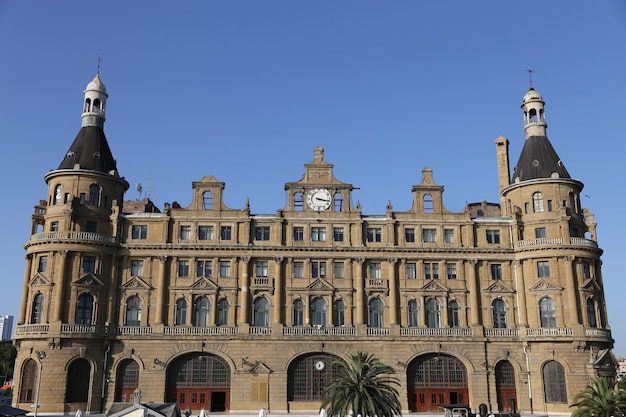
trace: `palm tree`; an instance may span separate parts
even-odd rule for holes
[[[604,377],[597,377],[579,393],[574,398],[574,403],[569,407],[578,407],[572,414],[572,417],[600,417],[623,416],[626,411],[626,397],[625,392],[618,389],[617,384],[613,379]]]
[[[395,373],[394,369],[383,363],[372,355],[365,352],[358,351],[350,354],[349,363],[338,360],[333,363],[337,368],[337,373],[333,381],[322,391],[322,403],[320,410],[325,409],[330,416],[344,417],[352,414],[373,417],[392,417],[401,415],[401,407],[398,398],[398,392],[394,385],[399,385],[398,378],[389,375]]]

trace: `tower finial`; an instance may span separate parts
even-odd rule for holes
[[[97,73],[99,76],[101,66],[101,62],[102,60],[100,56],[98,56],[97,63]]]
[[[532,77],[532,73],[535,71],[531,68],[529,66],[527,70],[529,77],[530,87],[533,88]]]

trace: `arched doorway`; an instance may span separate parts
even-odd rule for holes
[[[202,409],[212,412],[221,412],[229,410],[231,371],[229,365],[220,357],[204,353],[194,353],[178,358],[168,367],[167,376],[167,388],[166,397],[168,402],[176,402],[180,410],[198,411]]]
[[[341,359],[337,356],[321,353],[314,353],[296,358],[290,365],[288,371],[287,392],[288,390],[288,401],[320,401],[322,390],[333,381],[337,373],[337,367],[333,362]]]
[[[122,361],[118,367],[116,382],[116,390],[115,397],[117,402],[132,402],[133,398],[133,392],[138,388],[139,382],[139,365],[133,359],[126,359]]]
[[[419,357],[412,361],[407,371],[409,410],[414,411],[440,411],[439,404],[463,404],[469,402],[469,395],[466,368],[460,360],[450,355],[436,354],[428,354]]]
[[[512,364],[508,361],[504,360],[497,363],[495,369],[496,388],[498,408],[499,412],[515,412],[517,408],[517,402],[514,370]]]

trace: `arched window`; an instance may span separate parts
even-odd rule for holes
[[[89,195],[88,204],[91,205],[97,206],[99,201],[100,187],[95,184],[91,184],[89,188]]]
[[[175,325],[185,325],[186,323],[187,311],[187,303],[186,299],[182,298],[180,298],[176,301],[175,320]]]
[[[561,364],[553,360],[545,363],[542,372],[544,389],[545,401],[547,403],[567,403],[567,394],[565,376],[564,370]]]
[[[577,208],[576,205],[576,200],[574,195],[571,191],[569,194],[569,207],[572,211],[576,212]]]
[[[304,302],[300,299],[298,299],[294,301],[293,306],[293,325],[296,326],[302,326],[304,321]]]
[[[36,361],[32,359],[28,359],[24,364],[22,369],[21,376],[21,381],[19,381],[19,403],[30,403],[34,402],[35,398],[35,393],[38,370],[38,367]]]
[[[224,326],[228,325],[228,321],[229,305],[228,299],[224,298],[222,298],[218,301],[217,308],[217,325],[220,326]]]
[[[431,298],[426,301],[426,319],[427,327],[432,328],[441,328],[441,306],[439,301],[435,298]]]
[[[536,212],[543,212],[544,210],[544,203],[543,196],[541,192],[536,192],[532,195],[533,205],[533,211]]]
[[[374,298],[369,301],[369,327],[377,328],[384,327],[384,306],[382,300],[379,298]]]
[[[303,211],[304,209],[304,204],[303,193],[297,191],[294,195],[294,210],[297,211]]]
[[[311,306],[311,324],[315,326],[326,326],[326,303],[323,298],[317,297],[312,301]]]
[[[408,301],[408,325],[411,327],[415,327],[419,325],[418,312],[418,304],[416,300],[412,299]]]
[[[89,98],[88,97],[85,101],[84,112],[90,112],[91,106],[91,99]]]
[[[507,328],[506,315],[506,305],[502,299],[494,299],[492,302],[493,326],[493,328]]]
[[[253,311],[253,326],[262,327],[267,327],[269,324],[269,304],[268,300],[264,297],[260,297],[254,300]]]
[[[586,307],[588,323],[589,327],[593,327],[593,328],[597,327],[596,310],[595,303],[593,299],[592,298],[588,298],[586,302]]]
[[[333,324],[335,327],[344,326],[345,324],[345,302],[341,299],[339,299],[334,302],[333,313]]]
[[[136,295],[128,298],[126,303],[125,322],[125,326],[140,326],[141,322],[141,299]]]
[[[423,198],[424,213],[433,213],[434,208],[432,196],[429,194],[425,194]]]
[[[80,358],[70,363],[67,373],[66,386],[66,394],[65,403],[85,403],[89,400],[89,395],[91,376],[91,366],[87,360]]]
[[[92,324],[93,315],[94,299],[92,295],[88,293],[83,293],[78,297],[76,310],[75,319],[76,324],[85,324],[87,325]]]
[[[334,211],[339,212],[343,211],[343,195],[340,193],[335,193],[334,198]]]
[[[44,298],[43,294],[39,293],[34,297],[32,306],[31,319],[30,324],[38,324],[42,323],[42,319],[44,303]]]
[[[541,327],[545,328],[556,327],[556,310],[554,301],[550,297],[545,297],[540,300],[540,317]]]
[[[63,193],[62,191],[63,189],[62,185],[57,185],[55,188],[54,192],[53,201],[53,205],[57,205],[62,204]]]
[[[203,209],[208,210],[213,208],[213,196],[212,192],[206,190],[203,194]]]
[[[133,359],[126,359],[121,362],[118,368],[116,384],[117,382],[116,393],[116,401],[121,402],[132,402],[133,399],[132,394],[139,384],[139,366]]]
[[[101,101],[97,98],[95,98],[93,102],[92,112],[99,113],[102,111],[101,105]]]
[[[530,109],[529,113],[530,119],[529,121],[532,123],[534,123],[538,121],[537,117],[537,113],[536,109]]]
[[[458,302],[454,300],[453,300],[448,303],[448,324],[451,328],[460,326],[460,308]]]
[[[209,320],[210,318],[211,302],[208,297],[204,296],[197,297],[194,302],[194,326],[199,327],[208,327],[210,323]]]
[[[288,369],[287,394],[288,401],[320,401],[322,392],[324,388],[334,381],[338,372],[338,368],[336,362],[341,360],[338,356],[320,353],[310,355],[301,357],[295,359]]]

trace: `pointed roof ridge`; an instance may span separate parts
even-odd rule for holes
[[[118,176],[115,159],[114,159],[103,129],[101,126],[83,126],[80,130],[59,166],[57,170],[70,169],[78,169],[94,171],[110,174]]]
[[[571,177],[557,153],[546,136],[530,136],[526,140],[518,161],[514,169],[512,179],[512,183],[543,178],[560,178],[571,179]]]

